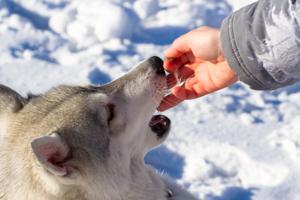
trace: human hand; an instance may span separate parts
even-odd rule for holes
[[[164,111],[175,106],[185,100],[198,98],[226,87],[237,81],[237,76],[233,70],[229,66],[222,52],[220,42],[220,32],[219,30],[207,27],[203,27],[191,31],[181,36],[173,42],[170,48],[166,50],[165,55],[166,59],[164,63],[164,68],[170,73],[167,78],[168,88],[172,88],[171,93],[163,99],[158,109],[160,111]],[[176,75],[183,84],[178,86]]]

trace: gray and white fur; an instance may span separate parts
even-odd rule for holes
[[[29,100],[22,97],[11,89],[0,85],[0,114],[2,138],[0,152],[0,200],[165,200],[169,199],[180,200],[191,200],[195,198],[174,183],[159,175],[149,166],[144,163],[144,155],[151,149],[162,143],[169,134],[169,120],[163,116],[158,117],[158,127],[150,126],[149,122],[153,121],[153,114],[163,97],[166,84],[166,79],[162,67],[162,61],[155,56],[141,63],[125,75],[109,84],[97,87],[93,86],[82,87],[66,86],[60,86]]]

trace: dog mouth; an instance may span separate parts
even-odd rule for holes
[[[149,123],[149,126],[151,129],[156,135],[159,139],[162,138],[169,132],[171,124],[171,120],[167,117],[163,115],[154,115],[151,119]]]

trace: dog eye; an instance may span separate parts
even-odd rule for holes
[[[111,119],[112,121],[115,116],[115,105],[113,104],[109,104],[107,105],[108,111],[108,123],[109,121],[110,123]]]

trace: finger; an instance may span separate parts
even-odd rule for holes
[[[188,90],[193,90],[193,86],[199,82],[198,78],[196,77],[191,77],[187,79],[184,85],[184,88]]]
[[[193,91],[195,91],[195,92],[198,96],[199,97],[203,96],[211,92],[208,92],[202,83],[196,83],[198,84],[194,84],[193,87]]]
[[[174,74],[169,74],[167,77],[167,85],[168,89],[172,88],[173,87],[177,84],[178,84],[178,81],[181,82],[182,82],[189,78],[194,74],[194,70],[186,66],[182,66],[184,67],[179,68],[177,72],[176,72],[178,77],[177,77],[179,80],[177,80]]]
[[[198,96],[193,89],[189,90],[186,89],[185,86],[175,86],[172,91],[172,94],[179,99],[184,100],[197,98]]]
[[[195,60],[195,58],[192,52],[191,52],[184,54],[177,58],[166,58],[164,62],[164,67],[168,72],[173,73],[179,69],[181,67],[187,64],[193,63]]]
[[[190,45],[186,36],[186,34],[185,34],[176,39],[172,44],[170,48],[166,50],[164,55],[165,55],[166,58],[178,58],[182,56],[182,55],[192,51],[191,50]]]
[[[188,78],[184,85],[184,88],[189,91],[193,91],[196,97],[196,98],[200,97],[209,93],[205,87],[202,82],[201,83],[197,77],[193,77],[189,79]]]
[[[158,111],[162,112],[167,110],[177,105],[183,101],[184,100],[179,99],[173,95],[171,94],[167,96],[166,96],[161,103],[157,109]]]
[[[167,89],[169,89],[173,87],[177,84],[177,81],[174,75],[172,74],[168,74],[167,77]]]
[[[165,70],[171,73],[173,73],[178,69],[184,65],[184,63],[180,60],[182,59],[174,59],[166,58],[164,62],[164,66]]]
[[[180,86],[175,86],[172,90],[172,94],[179,99],[183,100],[187,99],[187,91],[184,87]]]

